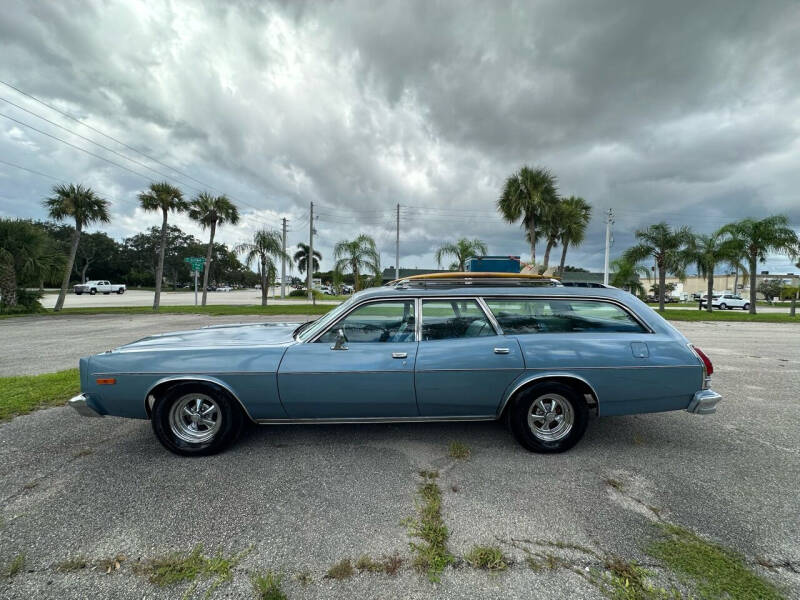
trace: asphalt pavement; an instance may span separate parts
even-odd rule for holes
[[[743,553],[754,569],[783,588],[788,598],[800,597],[800,426],[800,327],[782,324],[746,323],[679,323],[679,327],[714,360],[714,388],[725,396],[716,415],[701,417],[682,412],[593,419],[582,442],[566,454],[550,456],[532,454],[522,449],[500,423],[250,427],[231,450],[211,458],[187,459],[168,454],[154,438],[148,422],[114,418],[84,419],[67,408],[54,408],[19,417],[0,426],[0,568],[24,553],[25,565],[14,578],[0,579],[1,598],[151,598],[204,597],[213,581],[159,588],[137,572],[138,562],[202,544],[207,554],[248,552],[233,571],[233,578],[210,591],[211,598],[254,597],[249,576],[268,569],[285,574],[283,586],[289,598],[602,598],[600,591],[579,573],[602,566],[602,557],[615,555],[647,565],[658,583],[677,581],[644,552],[660,520],[678,524]],[[433,584],[405,564],[396,575],[361,573],[342,581],[323,578],[328,568],[343,558],[357,559],[361,554],[412,556],[406,518],[416,515],[420,470],[439,470],[443,519],[450,533],[448,548],[460,558],[475,544],[498,544],[512,561],[508,572],[493,576],[460,562],[446,569],[440,584]],[[115,336],[140,337],[161,324],[163,330],[191,324],[181,315],[146,316],[151,320],[105,315],[82,320],[84,331],[110,331]],[[29,321],[28,326],[10,330],[4,322],[3,363],[36,331],[41,343],[59,344],[69,319],[58,317]],[[97,567],[62,573],[57,564],[78,556],[94,561],[122,555],[119,569]],[[525,565],[526,551],[551,553],[571,566],[535,572]],[[468,460],[450,459],[446,445],[457,439],[472,450]],[[311,578],[305,585],[295,576],[303,571]],[[759,566],[759,561],[778,564],[773,571]],[[74,348],[71,361],[89,348]]]

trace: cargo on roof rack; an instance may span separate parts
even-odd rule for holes
[[[532,274],[495,272],[451,272],[447,273],[435,273],[416,275],[394,280],[385,285],[397,288],[404,288],[417,287],[421,288],[440,287],[455,287],[466,286],[489,287],[540,286],[562,286],[561,282],[556,278]]]

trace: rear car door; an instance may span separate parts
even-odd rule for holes
[[[278,383],[281,401],[290,418],[327,419],[386,419],[418,416],[414,390],[414,363],[417,351],[414,298],[399,300],[380,300],[367,302],[356,307],[315,338],[288,348],[279,368]]]
[[[517,340],[504,338],[498,334],[480,302],[474,298],[423,298],[421,302],[421,333],[415,371],[415,385],[420,415],[427,416],[485,417],[494,415],[507,386],[523,372],[523,360]]]

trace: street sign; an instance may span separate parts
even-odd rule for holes
[[[187,257],[183,260],[190,265],[192,271],[202,271],[204,267],[205,258],[199,257]]]

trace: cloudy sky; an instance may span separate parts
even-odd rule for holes
[[[308,202],[316,203],[316,244],[328,260],[334,242],[366,232],[377,240],[384,266],[394,265],[395,206],[401,204],[401,266],[434,267],[433,253],[440,243],[463,236],[484,238],[492,254],[528,254],[519,226],[502,223],[494,208],[504,178],[524,164],[547,167],[557,175],[561,194],[583,196],[595,207],[586,243],[568,254],[568,263],[595,269],[603,268],[604,210],[615,210],[613,255],[631,245],[635,228],[662,220],[708,232],[735,218],[784,212],[800,230],[800,4],[796,2],[683,1],[375,2],[117,2],[4,0],[0,32],[0,217],[44,218],[41,202],[56,181],[83,182],[112,202],[111,235],[119,239],[161,222],[159,216],[138,210],[135,195],[153,180],[170,179],[191,196],[203,189],[228,193],[244,213],[241,225],[221,229],[220,241],[239,242],[261,227],[279,228],[282,216],[290,220],[289,244],[308,240]],[[774,256],[764,269],[792,271],[789,259]],[[202,232],[180,216],[175,223],[195,234]],[[86,128],[30,96],[93,127]]]

